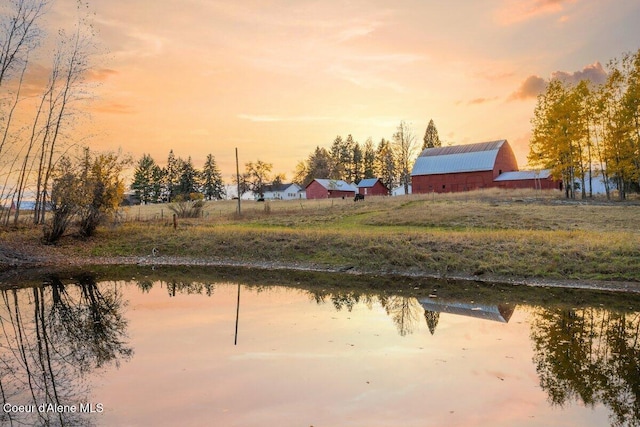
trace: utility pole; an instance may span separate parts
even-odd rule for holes
[[[236,170],[237,184],[238,204],[238,216],[242,215],[241,214],[241,202],[240,181],[239,169],[238,154],[238,150],[236,146],[235,150],[236,160]]]

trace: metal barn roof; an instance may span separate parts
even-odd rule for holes
[[[356,193],[357,189],[354,185],[349,184],[342,180],[318,179],[314,180],[328,190],[347,191],[352,191]]]
[[[358,188],[369,188],[374,186],[379,179],[377,178],[370,178],[366,179],[362,179],[358,184]]]
[[[425,149],[416,160],[412,171],[412,175],[428,175],[465,172],[486,171],[493,170],[499,149],[506,143],[506,140],[493,141],[473,144],[431,148]]]
[[[551,171],[547,169],[543,170],[537,171],[534,170],[505,172],[495,178],[495,182],[502,181],[530,180],[541,179],[547,179],[551,176]]]

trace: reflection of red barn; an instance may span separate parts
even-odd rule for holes
[[[341,180],[315,179],[306,186],[306,198],[309,199],[343,198],[350,197],[354,197],[357,189],[353,186]]]
[[[511,188],[559,188],[556,182],[545,178],[545,185],[541,184],[542,180],[530,174],[511,175],[515,180],[508,179],[498,180],[503,174],[513,173],[519,171],[516,159],[511,148],[506,140],[500,140],[474,144],[444,147],[428,148],[424,150],[416,160],[412,172],[412,192],[416,193],[469,191],[478,189],[494,187]]]
[[[382,182],[379,178],[362,179],[357,185],[359,194],[372,196],[375,195],[389,195],[389,190]]]

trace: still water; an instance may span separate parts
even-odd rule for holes
[[[62,276],[54,273],[26,283],[16,278],[4,281],[0,313],[0,383],[3,402],[1,425],[203,426],[640,426],[640,314],[637,296],[542,289],[509,290],[433,283],[402,284],[399,290],[382,291],[350,286],[349,279],[330,279],[338,284],[324,286],[322,277],[298,278],[261,284],[259,271],[249,280],[228,279],[217,273],[195,279],[163,277],[164,272],[139,271],[112,279],[87,273]]]

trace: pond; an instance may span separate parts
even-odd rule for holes
[[[220,269],[173,269],[167,267],[50,273],[2,279],[0,362],[0,390],[3,398],[2,425],[173,426],[531,426],[640,426],[640,298],[633,294],[492,285],[313,273],[293,273]]]

